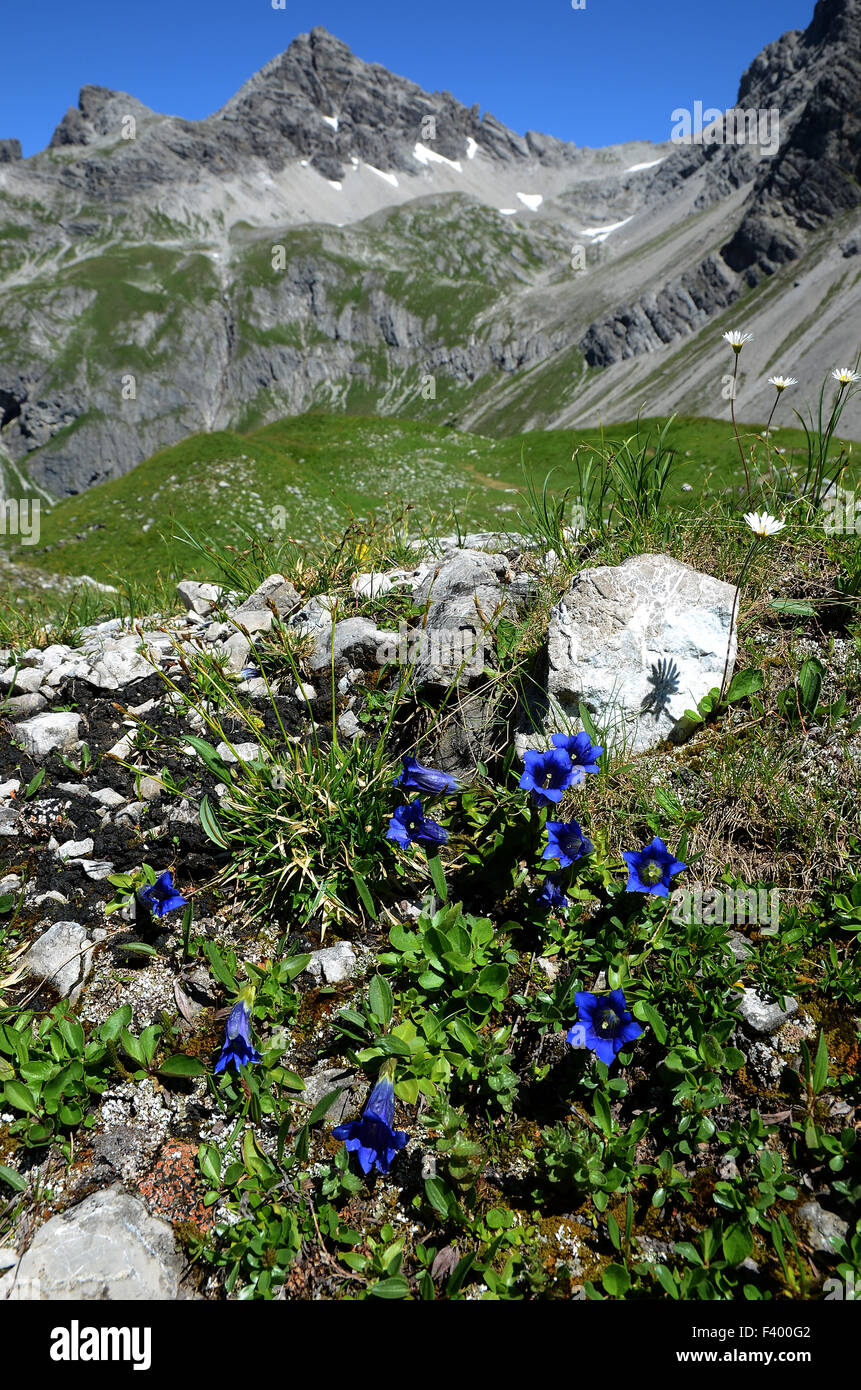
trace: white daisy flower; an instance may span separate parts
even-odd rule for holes
[[[729,343],[737,354],[745,344],[753,338],[752,334],[734,330],[723,333],[723,339]]]
[[[766,513],[759,514],[754,512],[744,515],[744,520],[757,536],[764,539],[777,534],[785,527],[785,520],[779,520]]]
[[[832,375],[833,379],[844,385],[848,385],[856,382],[860,379],[859,374],[848,368],[840,368],[833,370]]]
[[[775,376],[768,379],[770,384],[774,386],[779,393],[791,386],[798,384],[797,379],[791,377]]]

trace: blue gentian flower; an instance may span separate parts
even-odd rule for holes
[[[403,770],[394,780],[394,784],[406,792],[422,792],[433,795],[448,792],[453,793],[459,790],[456,780],[442,771],[424,766],[411,756],[404,756],[403,761]]]
[[[570,901],[559,884],[553,877],[548,875],[545,879],[541,889],[537,895],[536,902],[541,905],[562,910],[569,906]]]
[[[554,858],[558,860],[562,868],[570,867],[577,860],[594,852],[594,845],[585,837],[581,828],[575,820],[564,822],[547,820],[546,825],[548,843],[542,854],[543,859]]]
[[[648,893],[660,896],[668,896],[670,886],[670,878],[687,867],[683,862],[676,860],[662,839],[655,837],[652,842],[639,852],[623,852],[623,857],[629,869],[629,876],[626,886],[626,891]]]
[[[593,745],[588,735],[584,731],[572,736],[560,733],[553,735],[551,741],[554,747],[567,753],[574,769],[574,783],[582,782],[585,773],[595,773],[599,771],[598,760],[605,750],[602,746]]]
[[[424,816],[421,801],[416,799],[409,804],[396,808],[391,818],[386,835],[387,839],[395,841],[405,848],[414,843],[431,849],[447,842],[448,832],[435,821]]]
[[[155,917],[161,918],[167,913],[186,906],[188,901],[178,892],[173,883],[170,871],[164,871],[154,884],[148,885],[138,890],[137,896],[139,901],[146,905]]]
[[[534,802],[539,806],[548,806],[559,802],[565,790],[574,783],[575,777],[570,758],[565,751],[558,749],[552,749],[542,753],[530,750],[524,754],[525,771],[521,777],[519,785],[521,789],[531,791]]]
[[[407,1133],[393,1130],[392,1125],[394,1117],[394,1089],[392,1075],[384,1074],[373,1088],[360,1119],[334,1127],[333,1134],[335,1138],[345,1140],[347,1152],[357,1152],[362,1171],[367,1175],[375,1165],[381,1173],[386,1173],[396,1152],[405,1146],[408,1140]]]
[[[233,1008],[227,1020],[224,1045],[214,1068],[215,1073],[222,1072],[232,1060],[238,1074],[243,1066],[261,1061],[261,1054],[252,1046],[249,1035],[250,1015],[248,1003],[241,998]]]
[[[578,1022],[572,1026],[567,1035],[567,1042],[574,1047],[585,1047],[592,1050],[601,1061],[609,1066],[624,1046],[642,1035],[642,1030],[628,1011],[623,992],[618,989],[601,996],[587,992],[577,992],[574,997],[578,1012]]]

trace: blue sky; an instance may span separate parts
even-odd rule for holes
[[[719,5],[681,3],[677,0],[586,0],[586,9],[574,11],[570,0],[378,0],[363,5],[337,0],[286,0],[286,9],[274,9],[270,0],[15,0],[3,15],[4,69],[0,92],[0,137],[19,137],[26,155],[45,147],[58,121],[86,82],[127,91],[155,109],[197,120],[218,108],[256,70],[314,25],[327,27],[365,60],[378,62],[432,90],[448,90],[468,106],[475,102],[520,133],[531,127],[592,147],[637,138],[660,140],[669,138],[672,109],[701,100],[708,106],[732,106],[740,74],[762,47],[788,29],[807,27],[815,0],[721,0]]]

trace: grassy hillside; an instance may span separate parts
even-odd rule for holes
[[[411,529],[453,530],[454,518],[466,528],[517,529],[525,471],[540,486],[552,469],[555,492],[578,488],[575,448],[585,462],[600,439],[599,431],[538,431],[496,440],[410,420],[310,413],[276,422],[246,434],[223,432],[195,435],[154,455],[130,473],[42,511],[40,545],[18,546],[14,537],[0,535],[0,548],[20,565],[62,575],[87,574],[105,583],[119,579],[149,582],[158,573],[168,579],[188,571],[188,550],[177,538],[179,526],[223,544],[241,543],[249,531],[262,535],[283,532],[309,543],[338,530],[351,515],[365,517],[383,508],[413,506]],[[742,479],[735,441],[727,424],[705,419],[679,419],[669,435],[677,457],[666,500],[690,506]],[[774,443],[792,457],[804,444],[800,430],[775,430]],[[637,433],[636,421],[610,427],[605,438],[618,441]],[[663,421],[643,420],[639,429],[656,437]]]

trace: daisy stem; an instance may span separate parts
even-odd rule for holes
[[[726,687],[735,617],[737,610],[741,589],[753,558],[760,543],[758,537],[753,542],[744,562],[737,582],[731,614],[727,651],[718,702],[718,709],[723,701]]]
[[[741,459],[746,481],[747,497],[749,502],[751,497],[751,488],[749,472],[745,454],[741,442],[736,422],[734,405],[735,399],[735,391],[738,369],[739,355],[737,351],[735,355],[734,369],[730,399],[732,424]]]
[[[769,432],[780,396],[780,392],[778,390],[768,420],[765,431],[765,439],[768,470],[768,482],[771,483],[773,478],[770,450]]]

